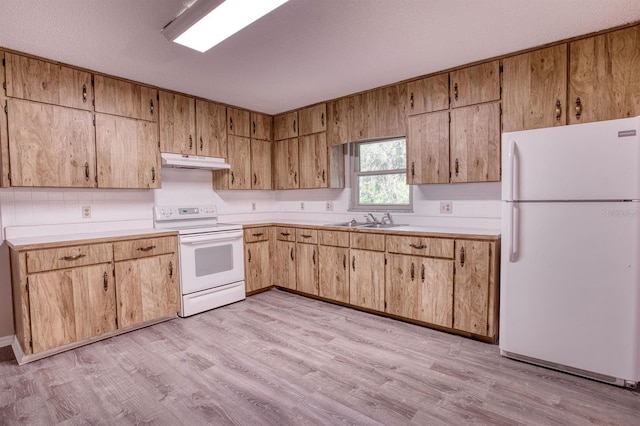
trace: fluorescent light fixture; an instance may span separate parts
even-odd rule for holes
[[[172,41],[201,52],[205,52],[211,48],[288,1],[284,0],[199,0],[161,30],[166,38]]]

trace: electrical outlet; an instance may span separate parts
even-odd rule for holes
[[[331,201],[327,201],[325,207],[326,211],[333,211],[333,202]]]
[[[82,206],[82,218],[84,219],[91,218],[91,206]]]
[[[301,211],[305,210],[305,207],[304,202],[300,202],[300,210],[303,210]]]
[[[251,205],[251,209],[252,211],[256,211],[256,202],[252,202]]]
[[[452,202],[450,201],[441,201],[440,204],[440,214],[452,214]]]

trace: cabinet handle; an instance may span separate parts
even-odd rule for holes
[[[151,246],[142,247],[138,247],[137,250],[145,252],[149,251],[157,247],[155,246],[157,245],[149,245]]]
[[[463,267],[464,267],[465,259],[465,251],[464,247],[461,247],[460,250],[460,266]]]
[[[310,238],[313,236],[311,235],[305,234],[301,234],[301,237],[306,238]]]
[[[557,100],[556,104],[555,113],[555,117],[556,121],[560,121],[561,117],[562,110],[561,109],[561,104],[560,100]]]
[[[233,131],[233,118],[231,117],[229,118],[230,126],[230,130]]]
[[[296,120],[294,120],[293,123],[293,131],[294,133],[297,132],[296,127]]]
[[[412,261],[410,269],[410,273],[411,281],[414,281],[415,277],[415,266],[413,262]]]
[[[233,185],[235,181],[235,178],[233,170],[231,173],[231,184]]]
[[[152,183],[155,183],[156,179],[156,174],[155,169],[153,166],[151,170],[152,178]]]
[[[89,181],[90,178],[89,173],[89,165],[87,161],[84,166],[85,178],[86,181]]]
[[[290,257],[292,262],[294,261],[294,257],[293,248],[291,248],[290,251]]]
[[[456,82],[454,85],[454,98],[457,102],[458,98],[458,85]]]
[[[253,173],[253,177],[254,185],[257,185],[257,174],[255,173]]]
[[[321,126],[324,127],[325,125],[325,115],[323,112],[321,115]]]
[[[312,260],[314,266],[316,263],[316,253],[314,249],[312,255]]]
[[[83,103],[86,103],[88,94],[87,92],[87,88],[86,84],[83,84],[82,89],[82,99]]]
[[[250,249],[247,249],[248,253],[248,262],[251,262],[251,253]]]
[[[203,148],[203,139],[201,135],[199,139],[200,143],[200,150],[202,154]]]
[[[190,135],[189,138],[189,149],[191,150],[193,147],[193,142],[192,135]]]
[[[423,284],[425,281],[425,266],[426,265],[422,264],[421,269],[421,278]]]
[[[170,261],[168,267],[169,273],[169,277],[172,278],[173,276],[173,266],[172,261]]]
[[[455,162],[455,175],[458,176],[459,172],[459,161],[456,157]]]
[[[352,270],[355,271],[355,256],[352,256]]]
[[[417,245],[412,243],[408,245],[411,246],[409,247],[416,249],[423,249],[427,248],[427,246],[423,244]]]
[[[297,172],[294,172],[294,184],[297,184]]]
[[[343,254],[343,269],[347,270],[346,269],[346,254]]]
[[[322,171],[322,179],[323,183],[326,183],[326,172],[324,168]]]
[[[252,233],[251,235],[254,237],[260,237],[264,235],[262,232],[258,232],[260,233]]]
[[[576,104],[575,108],[576,114],[576,119],[580,119],[581,117],[582,109],[582,105],[580,97],[577,97],[576,100]]]
[[[414,109],[414,96],[413,91],[410,96],[410,108],[413,109]]]
[[[291,234],[287,232],[282,232],[280,233],[281,235],[287,237],[285,236],[290,236]]]
[[[103,287],[104,291],[107,291],[108,289],[108,277],[107,272],[104,272],[103,277]]]
[[[69,256],[64,256],[59,259],[59,260],[68,261],[72,261],[77,260],[86,256],[85,254],[79,254],[75,255]]]
[[[256,132],[256,125],[255,121],[252,122],[253,129],[253,133],[255,136]]]
[[[412,180],[415,176],[415,162],[412,162],[411,165],[411,174]]]
[[[154,113],[154,103],[152,98],[150,101],[150,114],[153,115]]]

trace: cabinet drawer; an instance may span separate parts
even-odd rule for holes
[[[122,241],[114,242],[114,257],[115,261],[145,257],[176,252],[177,248],[177,237],[159,237],[157,238],[148,238],[126,241]]]
[[[385,236],[382,234],[371,234],[354,232],[350,234],[350,247],[360,249],[376,251],[385,251]]]
[[[250,228],[244,230],[244,242],[247,243],[269,240],[269,227],[258,227],[256,228]]]
[[[276,227],[275,229],[276,239],[280,241],[288,241],[295,242],[296,240],[296,233],[295,229],[283,227]]]
[[[318,238],[320,245],[334,246],[341,247],[349,247],[349,232],[335,231],[318,231]]]
[[[300,243],[317,244],[318,240],[318,231],[314,229],[296,229],[296,241]]]
[[[410,236],[387,236],[387,252],[424,256],[450,258],[454,258],[454,241],[446,239]]]
[[[81,266],[94,264],[111,262],[113,258],[112,243],[105,243],[103,244],[94,244],[37,250],[26,252],[27,273],[31,273]]]

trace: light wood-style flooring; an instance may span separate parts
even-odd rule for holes
[[[623,389],[503,358],[495,346],[279,291],[273,290],[250,297],[245,301],[185,319],[176,319],[19,367],[9,348],[0,349],[0,424],[50,425],[54,424],[263,425],[437,425],[441,424],[614,425],[640,425],[640,392]]]

